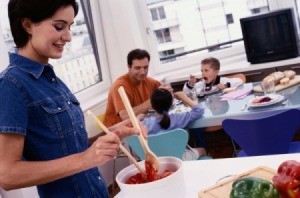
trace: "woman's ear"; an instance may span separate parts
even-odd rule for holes
[[[32,28],[31,30],[32,24],[32,23],[30,19],[26,18],[22,19],[22,26],[27,33],[30,34],[32,33]]]

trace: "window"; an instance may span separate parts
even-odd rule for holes
[[[233,15],[231,14],[226,14],[226,18],[227,24],[231,24],[234,23]]]
[[[163,51],[159,53],[159,55],[161,58],[165,57],[176,54],[174,52],[174,50],[165,50],[167,51]],[[166,60],[164,60],[164,63],[171,62],[169,61],[173,61],[176,59],[174,58],[169,58]]]
[[[151,16],[153,21],[165,19],[166,17],[164,9],[164,7],[159,7],[151,9],[150,8]]]
[[[90,40],[90,38],[80,2],[81,1],[77,1],[79,5],[79,12],[75,19],[75,22],[72,28],[72,42],[69,42],[65,48],[61,59],[52,59],[49,61],[53,66],[56,73],[67,85],[73,93],[79,92],[100,82],[101,82],[102,76],[101,72],[99,69],[101,65],[97,65],[95,57],[99,57],[99,55],[94,53]],[[7,13],[7,8],[8,0],[0,0],[0,8],[4,11],[0,13],[1,21],[1,29],[2,35],[10,51],[13,52],[15,51],[15,45],[11,34],[10,29]],[[90,74],[84,78],[76,78],[76,75],[81,72]],[[94,79],[92,82],[86,83],[85,78],[89,78]],[[88,67],[86,63],[85,65],[85,60],[89,62]]]
[[[176,56],[171,56],[172,61],[182,60],[185,58],[191,58],[191,56],[195,56],[202,52],[218,50],[242,44],[242,33],[240,27],[239,19],[251,15],[253,11],[258,9],[261,12],[265,12],[269,10],[268,4],[268,0],[183,0],[171,1],[161,0],[146,0],[147,6],[152,19],[153,26],[158,45],[157,46],[157,51],[159,55],[164,54],[164,51],[169,50],[174,50]],[[168,63],[171,61],[164,61],[166,60],[161,58],[160,63]],[[165,46],[166,42],[171,42],[168,47]]]
[[[169,28],[165,28],[167,29],[156,30],[155,33],[157,41],[159,44],[169,42],[171,42],[170,32]]]

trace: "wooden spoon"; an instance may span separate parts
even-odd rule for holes
[[[138,136],[140,142],[145,153],[145,160],[150,164],[151,164],[154,169],[158,170],[159,168],[159,164],[157,156],[151,151],[147,143],[142,134],[142,132],[138,121],[134,113],[130,103],[123,87],[124,86],[120,86],[118,90],[119,93],[121,97],[127,112],[134,127],[138,129],[140,132]]]
[[[128,152],[124,146],[120,143],[119,145],[120,149],[124,152],[124,154],[128,156],[128,157],[131,161],[136,167],[144,176],[145,172],[138,163],[132,155]],[[88,109],[87,114],[93,117],[96,122],[97,125],[104,130],[105,133],[111,133],[107,127],[106,129],[106,127],[97,117],[94,113],[89,110]]]

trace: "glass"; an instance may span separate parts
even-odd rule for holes
[[[265,95],[274,94],[275,94],[275,84],[273,80],[269,81],[266,82],[264,80],[261,84],[263,90]]]

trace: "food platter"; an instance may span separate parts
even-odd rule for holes
[[[270,95],[266,95],[251,99],[249,102],[249,107],[262,107],[267,106],[280,102],[284,100],[284,96],[277,94],[268,94]],[[257,103],[259,102],[254,102],[257,101],[267,99],[268,98],[269,100],[264,101]]]

